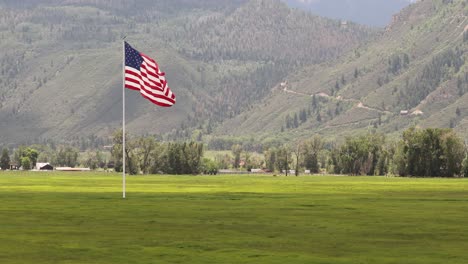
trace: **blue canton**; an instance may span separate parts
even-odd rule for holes
[[[125,43],[125,65],[133,68],[137,70],[140,70],[140,67],[143,61],[143,59],[139,52],[133,48],[126,42]]]

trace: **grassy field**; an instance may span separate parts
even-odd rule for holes
[[[118,174],[12,173],[0,173],[0,263],[202,263],[439,263],[468,263],[468,179],[411,179],[372,177],[332,177],[212,176],[148,176],[128,177],[128,200],[121,199],[121,180]]]

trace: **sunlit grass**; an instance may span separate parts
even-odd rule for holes
[[[321,177],[317,176],[297,177],[249,176],[148,176],[128,177],[126,201],[121,198],[121,177],[117,174],[95,173],[0,173],[0,263],[467,263],[468,227],[467,223],[468,179],[417,179],[370,177]]]

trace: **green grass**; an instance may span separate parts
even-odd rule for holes
[[[79,174],[53,173],[0,173],[0,263],[242,263],[468,263],[468,227],[468,179],[412,179],[373,177],[328,177],[214,176],[148,176],[128,177],[128,200],[121,199],[121,178],[116,174],[95,173]]]

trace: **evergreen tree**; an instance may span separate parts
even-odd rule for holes
[[[294,124],[294,128],[297,128],[299,125],[297,113],[295,113],[294,116],[294,122],[293,120]]]
[[[0,167],[2,170],[6,170],[9,169],[10,161],[9,152],[7,148],[4,148],[2,152],[2,154],[0,160]]]
[[[315,93],[312,97],[312,100],[311,105],[313,110],[316,110],[317,106],[317,99]]]
[[[307,120],[307,113],[305,109],[302,109],[300,112],[299,118],[301,122],[301,123],[305,123]]]

